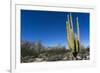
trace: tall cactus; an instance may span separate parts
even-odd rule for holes
[[[68,46],[71,50],[73,53],[74,51],[74,34],[72,26],[72,23],[70,19],[72,18],[69,18],[69,14],[67,17],[68,17],[68,21],[66,22],[67,34]]]
[[[80,32],[79,27],[78,16],[76,19],[77,33],[76,37],[75,38],[73,27],[72,19],[71,12],[69,17],[69,15],[67,16],[68,20],[66,22],[67,36],[68,46],[72,53],[74,57],[77,57],[78,51],[79,53],[80,45],[80,34],[79,30]]]
[[[80,49],[80,31],[79,27],[78,16],[76,19],[77,31],[77,37],[78,35],[77,40],[77,46],[78,44],[77,48],[78,50],[77,49],[78,53]]]

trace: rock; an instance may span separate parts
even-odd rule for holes
[[[65,57],[63,59],[64,61],[68,59],[69,58]]]
[[[63,59],[62,55],[54,55],[49,57],[48,57],[47,61],[56,61],[63,60]]]
[[[34,59],[30,59],[26,62],[34,62],[36,60]]]
[[[85,57],[88,59],[90,59],[90,57],[88,56]]]
[[[77,56],[77,58],[78,60],[82,60],[81,56]]]
[[[37,62],[41,62],[45,59],[41,58],[35,58],[35,61]]]

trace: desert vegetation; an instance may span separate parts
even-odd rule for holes
[[[46,46],[42,45],[42,42],[35,42],[25,41],[21,41],[21,63],[37,62],[41,62],[48,61],[46,62],[53,61],[63,61],[76,60],[71,53],[71,50],[66,48],[67,47],[61,46],[57,45],[59,46],[49,47],[44,47]],[[81,47],[80,51],[77,56],[77,60],[89,60],[89,47],[85,48],[82,46]]]

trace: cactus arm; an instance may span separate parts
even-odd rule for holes
[[[66,27],[67,31],[67,37],[68,45],[69,49],[71,49],[73,53],[74,51],[74,44],[75,46],[74,41],[74,33],[72,27],[71,21],[69,15],[68,18],[68,22],[67,20],[66,25],[67,29]]]
[[[77,31],[78,38],[77,36],[77,50],[79,53],[80,47],[80,33],[79,24],[78,17],[76,17],[76,21]]]

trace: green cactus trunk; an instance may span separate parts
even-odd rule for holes
[[[79,52],[80,48],[80,34],[79,29],[78,16],[76,19],[77,33],[77,37],[74,36],[74,33],[73,26],[71,12],[69,17],[69,14],[68,17],[68,21],[66,23],[67,35],[68,47],[71,51],[72,52],[74,57],[76,57],[78,52]]]
[[[77,31],[78,38],[77,39],[77,50],[79,53],[80,49],[80,31],[79,27],[78,16],[76,19]]]
[[[72,28],[71,21],[68,15],[68,21],[66,22],[67,30],[67,36],[68,46],[71,51],[74,52],[74,33]]]

